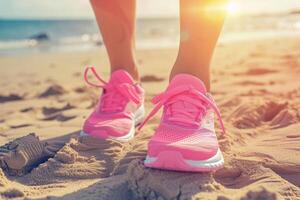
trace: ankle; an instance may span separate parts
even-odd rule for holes
[[[201,69],[201,67],[185,67],[174,65],[174,66],[171,72],[169,77],[169,81],[171,81],[176,75],[181,74],[189,74],[194,76],[200,79],[204,83],[206,88],[209,93],[210,89],[210,76],[208,72],[205,72],[205,70],[194,70],[197,69]]]
[[[135,66],[130,66],[130,68],[127,64],[126,66],[111,67],[111,73],[113,73],[115,71],[120,70],[124,70],[129,73],[136,82],[139,82],[140,80],[139,71],[138,73],[138,68],[134,65]]]

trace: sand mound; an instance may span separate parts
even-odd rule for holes
[[[128,188],[135,199],[218,199],[230,199],[253,200],[261,199],[274,200],[278,197],[277,191],[283,196],[289,196],[290,199],[296,199],[300,194],[295,186],[287,182],[271,170],[262,165],[258,165],[257,162],[244,160],[230,160],[228,165],[214,174],[204,173],[186,173],[171,171],[156,170],[147,168],[146,169],[140,160],[135,160],[130,163],[126,174],[128,181]],[[284,185],[287,192],[290,191],[287,193],[278,189]],[[240,193],[236,193],[235,189],[239,189]],[[265,185],[266,187],[261,187],[261,185]]]
[[[91,186],[82,189],[76,192],[69,194],[68,194],[61,198],[50,198],[53,199],[57,199],[70,200],[76,199],[97,200],[121,200],[119,199],[126,200],[132,200],[134,199],[130,190],[128,190],[128,183],[126,177],[122,175],[117,175],[119,176],[115,176],[100,180]]]
[[[132,162],[128,168],[127,174],[129,187],[133,194],[136,199],[187,199],[198,193],[212,192],[215,191],[220,190],[221,185],[214,181],[212,175],[207,173],[201,174],[172,172],[170,171],[156,170],[152,170],[144,167],[144,165],[139,161],[137,160]]]
[[[57,149],[53,146],[52,146],[45,142],[40,141],[38,137],[33,133],[28,135],[14,140],[0,147],[0,160],[1,168],[5,170],[9,175],[18,176],[24,175],[30,171],[35,167],[46,160],[50,157],[54,156]]]
[[[245,103],[238,106],[231,114],[231,115],[227,118],[231,120],[233,125],[237,128],[244,129],[251,128],[255,128],[264,125],[268,125],[274,128],[278,128],[287,126],[299,120],[297,114],[297,110],[290,106],[288,102],[277,102],[273,100],[271,101],[255,99],[250,102]]]
[[[162,200],[176,199],[235,200],[269,200],[282,199],[293,200],[300,199],[300,162],[299,158],[300,124],[299,45],[296,41],[285,39],[247,43],[225,44],[217,50],[212,69],[212,93],[221,111],[228,135],[222,136],[217,124],[217,131],[220,147],[224,154],[225,167],[214,173],[188,173],[150,169],[144,167],[143,162],[145,158],[149,139],[153,134],[160,120],[159,114],[149,121],[142,131],[138,132],[134,139],[127,143],[121,143],[110,140],[100,140],[88,136],[78,137],[78,132],[83,122],[99,99],[99,90],[84,87],[78,78],[78,71],[83,62],[96,62],[97,66],[108,66],[103,59],[99,60],[98,52],[92,53],[37,55],[33,58],[24,56],[22,62],[31,69],[38,69],[34,76],[20,76],[19,83],[12,82],[12,75],[18,73],[22,74],[24,70],[15,63],[16,58],[0,58],[2,66],[13,66],[8,72],[0,73],[3,83],[3,94],[10,94],[11,90],[16,94],[26,94],[26,98],[18,102],[19,97],[0,95],[0,103],[5,101],[0,110],[0,141],[3,145],[0,149],[0,192],[0,199],[32,199],[129,200],[157,199]],[[147,50],[139,52],[144,65],[142,81],[146,91],[145,104],[147,112],[151,109],[151,98],[163,90],[168,82],[161,79],[168,76],[169,69],[163,67],[172,65],[170,57],[176,55],[176,50]],[[33,134],[19,138],[24,133],[37,131],[44,140],[42,141]],[[108,75],[109,72],[101,68],[101,74]],[[149,59],[149,53],[159,59]],[[59,85],[72,89],[67,91]],[[8,143],[11,138],[18,138]],[[32,62],[35,58],[40,62]]]
[[[31,173],[26,176],[26,180],[30,180],[30,184],[46,184],[58,182],[63,182],[67,180],[74,179],[90,179],[108,177],[114,166],[122,150],[122,146],[120,143],[109,140],[96,140],[93,138],[88,136],[78,137],[77,139],[73,138],[59,150],[53,158],[51,158],[46,162],[33,169]]]

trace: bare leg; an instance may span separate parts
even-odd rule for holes
[[[204,82],[208,90],[210,89],[210,71],[209,67],[211,58],[224,21],[226,11],[225,7],[226,7],[227,0],[180,0],[180,47],[176,62],[171,72],[170,79],[172,79],[177,73],[188,73],[196,76]]]
[[[111,66],[111,72],[121,69],[125,70],[132,75],[135,80],[139,79],[136,63],[135,56],[135,43],[134,39],[135,33],[135,17],[136,0],[91,0],[91,2],[96,18],[98,25],[100,28],[106,48],[108,53]]]

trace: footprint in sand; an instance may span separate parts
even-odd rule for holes
[[[276,200],[277,195],[273,192],[277,190],[274,188],[270,188],[271,192],[264,188],[260,187],[260,185],[268,186],[272,186],[273,183],[280,183],[286,185],[286,190],[295,191],[290,194],[291,199],[295,198],[299,193],[296,192],[295,187],[291,182],[287,182],[272,169],[269,168],[264,164],[260,162],[244,159],[231,159],[229,166],[219,170],[213,175],[216,181],[226,188],[239,189],[243,190],[244,187],[251,185],[259,189],[251,190],[245,190],[248,192],[244,196],[238,199],[253,200],[257,199]]]
[[[23,100],[25,98],[21,96],[16,94],[11,94],[9,95],[0,95],[0,103],[4,103],[8,102],[15,101]]]
[[[278,128],[282,127],[287,126],[293,123],[297,120],[297,112],[286,102],[266,101],[257,101],[253,100],[253,101],[243,104],[239,106],[230,114],[228,118],[232,123],[235,127],[243,129],[248,128],[254,128],[264,124],[268,124],[273,128]]]

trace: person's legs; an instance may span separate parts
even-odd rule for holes
[[[136,0],[90,0],[96,17],[96,19],[101,31],[105,46],[107,50],[111,66],[111,72],[121,69],[126,70],[135,80],[139,79],[136,63],[134,49],[135,51],[135,44],[134,40],[135,32],[135,15]]]
[[[214,171],[222,167],[224,163],[223,156],[219,146],[214,126],[214,117],[213,113],[215,113],[225,134],[225,129],[220,112],[211,96],[208,92],[210,86],[209,81],[209,65],[211,57],[223,23],[225,12],[225,0],[180,0],[181,40],[179,54],[170,76],[170,83],[165,91],[154,98],[152,102],[156,105],[141,126],[143,126],[159,109],[163,107],[163,113],[159,125],[156,129],[148,144],[148,151],[144,164],[149,167],[172,170],[201,172],[208,171]]]
[[[135,7],[135,0],[91,0],[92,6],[94,10],[103,38],[109,56],[111,67],[111,75],[108,81],[104,81],[97,73],[94,67],[87,67],[84,76],[86,82],[90,85],[102,88],[104,89],[95,108],[85,121],[80,136],[90,135],[102,139],[110,138],[122,142],[126,142],[132,139],[135,133],[135,126],[139,124],[143,119],[144,115],[144,91],[140,84],[136,84],[139,78],[136,66],[134,51]],[[88,76],[89,71],[93,73],[99,84],[89,81]]]
[[[226,8],[225,3],[226,5],[227,0],[180,0],[180,46],[178,56],[170,76],[170,80],[176,75],[180,73],[187,73],[196,76],[204,82],[208,90],[210,89],[210,71],[209,67],[211,58],[222,27],[225,16]]]

